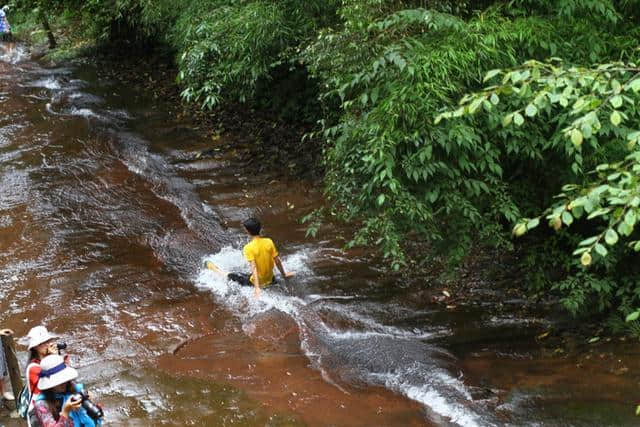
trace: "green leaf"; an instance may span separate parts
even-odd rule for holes
[[[621,96],[619,95],[617,95],[610,99],[610,101],[611,105],[615,108],[618,108],[622,106],[623,100]]]
[[[614,78],[611,82],[611,86],[614,92],[616,93],[620,93],[622,87],[619,81],[615,79]]]
[[[622,118],[619,112],[614,110],[611,114],[610,116],[610,120],[611,122],[614,126],[618,126],[621,123],[622,119]]]
[[[562,214],[562,221],[565,225],[569,226],[572,224],[573,220],[573,216],[568,211],[564,211]]]
[[[522,223],[520,223],[516,225],[513,230],[513,234],[515,237],[519,237],[526,233],[527,229],[527,228],[526,224]]]
[[[535,218],[527,222],[526,226],[527,230],[530,230],[538,226],[539,224],[539,218]]]
[[[617,230],[620,235],[629,236],[633,232],[633,228],[626,223],[626,222],[623,221],[618,224]]]
[[[538,110],[536,106],[534,104],[530,103],[531,104],[528,104],[525,110],[525,114],[529,117],[533,117],[537,114]]]
[[[636,219],[637,219],[635,210],[631,209],[630,208],[625,215],[624,220],[625,223],[632,227],[635,225]]]
[[[581,247],[583,248],[579,248],[573,251],[573,255],[580,255],[584,253],[589,251],[589,248],[585,247]]]
[[[608,252],[604,245],[603,245],[599,243],[595,245],[595,251],[600,255],[603,257],[606,257]]]
[[[588,215],[587,219],[591,219],[595,218],[599,216],[605,215],[610,212],[610,209],[608,208],[601,208],[594,211]]]
[[[468,108],[468,112],[471,114],[474,114],[482,104],[483,98],[477,98],[470,104]]]
[[[582,265],[586,267],[590,265],[592,261],[592,258],[589,252],[584,252],[582,255],[580,260]]]
[[[502,122],[503,127],[508,127],[506,126],[510,125],[513,120],[514,115],[512,114],[508,114],[504,116]]]
[[[497,105],[499,102],[499,97],[494,93],[493,93],[490,98],[490,100],[493,105]]]
[[[377,204],[381,207],[385,200],[385,196],[384,194],[380,194],[377,199]]]
[[[518,112],[517,111],[514,115],[513,119],[515,124],[518,126],[520,126],[524,123],[524,119],[522,115]]]
[[[360,99],[362,106],[366,106],[366,105],[368,101],[369,97],[367,93],[363,93],[360,98]]]
[[[636,93],[640,91],[640,79],[634,79],[629,85],[630,88]]]
[[[583,135],[581,131],[577,129],[573,129],[570,136],[571,138],[572,143],[576,146],[580,146],[582,144],[583,140]]]
[[[499,69],[494,69],[487,72],[483,80],[483,83],[486,82],[494,77],[499,74],[500,74],[501,70]]]
[[[595,336],[597,337],[593,337],[587,341],[589,342],[587,343],[591,343],[590,344],[598,342],[600,339],[600,337]]]
[[[375,87],[372,91],[371,95],[371,99],[372,103],[376,103],[377,100],[379,96],[379,91],[380,91],[379,87]]]
[[[618,234],[612,229],[608,229],[605,235],[605,241],[608,245],[612,246],[616,244],[618,240]]]
[[[594,236],[580,242],[579,245],[580,246],[589,246],[596,242],[598,240],[598,236]]]
[[[626,322],[629,322],[637,320],[640,316],[640,310],[629,314],[626,318]]]
[[[562,107],[565,108],[568,106],[568,101],[567,97],[563,96],[560,96],[559,102]]]

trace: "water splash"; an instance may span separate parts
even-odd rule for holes
[[[250,336],[254,331],[250,319],[271,310],[277,310],[287,314],[295,321],[299,328],[301,343],[301,349],[327,382],[348,393],[340,384],[364,384],[382,386],[423,404],[435,414],[456,425],[473,427],[493,424],[488,420],[492,417],[473,407],[472,398],[461,380],[451,375],[444,367],[453,362],[453,356],[441,349],[423,342],[443,331],[407,330],[383,324],[352,307],[339,304],[339,302],[353,303],[356,297],[314,294],[304,297],[294,295],[285,288],[278,285],[266,289],[259,300],[255,299],[252,287],[243,286],[228,280],[215,272],[202,268],[195,281],[198,288],[210,291],[215,299],[241,319],[246,333]],[[316,254],[312,249],[304,248],[282,259],[286,269],[298,271],[295,288],[304,288],[313,274],[311,263]],[[232,246],[226,246],[216,253],[205,257],[203,261],[211,261],[227,272],[244,272],[248,268],[240,250]],[[344,319],[335,325],[326,323],[325,318]]]
[[[16,64],[23,61],[27,60],[29,57],[29,51],[26,46],[21,44],[9,43],[0,43],[0,61],[5,62],[11,64]]]
[[[199,288],[211,291],[218,300],[224,301],[226,306],[242,319],[246,319],[261,313],[265,313],[273,308],[293,316],[294,318],[298,315],[300,307],[306,305],[305,301],[300,298],[284,295],[277,285],[269,287],[263,292],[259,301],[254,296],[254,289],[228,280],[220,275],[207,269],[202,269],[199,274],[196,283]],[[202,262],[211,261],[224,270],[230,272],[246,272],[248,267],[240,250],[230,246],[225,246],[216,254],[206,257]],[[297,272],[297,281],[312,273],[308,263],[310,253],[306,251],[301,251],[289,256],[283,257],[283,263],[288,270]]]

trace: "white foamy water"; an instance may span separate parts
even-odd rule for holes
[[[68,111],[64,111],[60,112],[54,110],[52,103],[47,103],[45,106],[46,111],[50,114],[58,116],[76,116],[83,117],[88,119],[93,118],[104,120],[102,116],[92,110],[88,108],[80,108],[73,106]]]
[[[296,319],[299,308],[307,304],[301,298],[283,295],[277,286],[272,285],[263,291],[260,299],[255,299],[253,287],[241,285],[229,280],[210,270],[203,268],[196,281],[198,287],[212,292],[218,301],[222,302],[238,316],[244,319],[274,309],[279,310],[290,315]],[[226,245],[219,253],[205,258],[202,262],[211,261],[222,269],[229,272],[248,272],[247,263],[244,259],[241,250]],[[312,272],[308,265],[309,252],[303,251],[292,255],[283,257],[282,261],[287,271],[296,271],[296,281],[302,280]]]
[[[13,43],[0,43],[0,61],[5,62],[12,64],[16,64],[19,62],[26,60],[29,56],[29,52],[25,46]]]
[[[30,82],[24,86],[31,87],[43,88],[51,90],[58,90],[62,88],[60,81],[54,76],[50,76]]]
[[[432,330],[426,331],[418,329],[409,330],[383,324],[379,322],[371,317],[355,311],[349,306],[328,303],[323,309],[329,309],[333,312],[342,316],[359,325],[364,331],[331,332],[331,334],[337,337],[345,336],[354,337],[359,336],[363,338],[374,336],[385,336],[398,338],[419,339],[429,339],[443,334],[449,331],[442,328],[436,331]]]
[[[457,378],[452,377],[448,372],[437,368],[431,368],[426,373],[424,367],[415,364],[405,368],[399,372],[390,372],[382,374],[372,374],[371,377],[375,378],[388,389],[404,395],[411,399],[421,403],[440,416],[447,418],[449,422],[466,427],[493,426],[498,425],[488,420],[487,414],[481,416],[468,407],[467,403],[473,399],[468,392],[463,382]],[[420,379],[425,384],[416,384]]]
[[[92,110],[88,108],[82,108],[72,107],[69,112],[68,114],[70,115],[77,116],[81,116],[87,118],[93,117],[97,118],[101,118],[101,116],[96,113]]]

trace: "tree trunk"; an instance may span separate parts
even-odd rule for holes
[[[45,14],[41,10],[40,14],[40,18],[43,28],[47,35],[49,42],[49,49],[54,49],[57,45],[54,35],[52,31],[48,22],[48,20]]]
[[[17,399],[19,393],[23,387],[23,383],[21,373],[20,366],[18,362],[14,344],[13,335],[1,335],[2,346],[4,351],[10,378],[13,393],[16,399]]]

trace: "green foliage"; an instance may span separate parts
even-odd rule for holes
[[[564,295],[563,303],[573,314],[585,309],[605,311],[617,306],[631,320],[636,320],[628,305],[640,303],[640,278],[637,267],[629,262],[640,248],[635,226],[640,212],[640,150],[637,142],[640,137],[640,116],[636,106],[640,100],[640,69],[633,63],[608,63],[588,68],[568,66],[556,60],[544,63],[529,60],[523,66],[508,70],[491,70],[483,80],[497,83],[462,99],[458,109],[440,114],[436,121],[482,112],[489,122],[495,121],[495,116],[501,119],[502,129],[526,127],[547,128],[549,138],[529,140],[528,144],[539,144],[542,151],[565,157],[572,172],[574,183],[562,186],[562,192],[542,215],[532,219],[524,218],[515,224],[513,234],[519,236],[537,227],[543,217],[553,229],[572,228],[579,237],[573,256],[579,257],[581,269],[576,261],[577,272],[551,287]],[[602,264],[592,268],[594,262]],[[623,272],[631,275],[622,278]]]
[[[203,108],[210,108],[224,101],[233,102],[252,100],[259,95],[268,100],[273,97],[272,93],[257,93],[257,89],[269,88],[267,83],[276,75],[280,79],[292,77],[291,82],[300,86],[290,89],[307,91],[306,82],[299,83],[300,72],[292,61],[300,44],[314,36],[319,27],[326,25],[335,18],[336,0],[244,0],[240,1],[222,0],[120,0],[107,2],[99,0],[25,0],[20,3],[23,10],[46,10],[53,15],[73,11],[84,34],[96,40],[98,44],[110,47],[115,43],[140,46],[163,45],[175,52],[179,69],[178,81],[184,86],[183,97],[190,102],[199,102]]]
[[[194,2],[189,13],[184,13],[178,20],[173,36],[173,42],[180,53],[178,64],[180,71],[177,79],[185,86],[183,96],[188,101],[199,101],[204,108],[210,108],[225,100],[244,102],[255,95],[258,84],[265,79],[269,80],[274,70],[289,61],[290,50],[294,49],[299,43],[312,35],[314,30],[332,11],[331,2],[316,0],[307,2],[285,1],[245,1],[241,2],[215,1],[208,5],[201,2]],[[194,15],[200,18],[194,21]]]
[[[631,3],[629,2],[616,2],[612,0],[513,0],[511,4],[516,12],[525,10],[529,12],[535,12],[550,15],[555,15],[562,18],[571,20],[577,18],[582,18],[587,17],[604,23],[615,24],[620,20],[623,9],[618,10],[615,3]]]
[[[479,128],[473,120],[459,120],[434,126],[433,117],[444,107],[454,105],[457,94],[482,83],[480,70],[516,64],[527,57],[562,53],[570,57],[583,53],[564,41],[582,33],[584,21],[563,26],[564,18],[506,17],[497,9],[491,9],[465,20],[446,13],[423,9],[394,10],[395,4],[376,1],[345,1],[339,12],[345,26],[336,30],[326,30],[302,55],[313,76],[326,83],[322,99],[329,105],[339,105],[338,114],[326,120],[322,135],[327,139],[327,193],[345,221],[362,220],[363,227],[355,235],[354,244],[379,244],[396,269],[406,262],[402,246],[403,236],[409,234],[437,243],[453,257],[463,255],[473,240],[470,236],[486,236],[491,244],[508,245],[503,233],[495,232],[504,222],[512,222],[520,216],[522,203],[513,198],[516,191],[504,176],[518,169],[535,167],[544,157],[546,141],[541,131],[533,131],[535,144],[520,144],[518,139],[527,137],[531,129],[501,130],[493,122]],[[610,48],[605,40],[584,48],[585,52],[599,46],[604,51]],[[483,107],[483,100],[469,106],[474,111]],[[456,109],[451,116],[460,116],[465,112]],[[524,121],[524,116],[517,114],[514,121]],[[486,102],[498,103],[495,97]],[[530,107],[527,114],[536,114]]]

